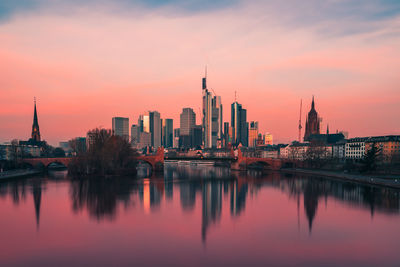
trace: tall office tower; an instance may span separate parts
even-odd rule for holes
[[[224,145],[225,147],[229,145],[228,144],[232,141],[230,140],[229,127],[230,129],[229,125],[229,122],[224,122],[224,135],[223,133],[224,141]]]
[[[161,122],[160,113],[156,111],[149,111],[150,131],[151,135],[152,133],[151,139],[151,143],[154,148],[157,148],[161,146],[161,142],[162,128]]]
[[[249,133],[249,141],[248,143],[249,147],[255,147],[257,143],[258,133],[258,122],[256,121],[252,121],[250,122]]]
[[[192,108],[183,108],[182,112],[180,115],[180,135],[190,135],[190,132],[193,127],[196,123],[196,115]]]
[[[136,146],[140,141],[140,130],[138,125],[133,124],[131,127],[131,144],[132,146]]]
[[[248,124],[246,120],[247,120],[247,113],[246,109],[243,109],[241,104],[237,103],[239,102],[234,102],[231,106],[231,126],[233,130],[232,135],[232,144],[237,145],[241,144],[244,146],[248,146]]]
[[[174,135],[173,146],[174,148],[178,148],[179,146],[180,130],[181,129],[177,128],[175,129],[174,130]]]
[[[191,147],[196,148],[201,146],[202,144],[202,126],[200,125],[196,125],[192,127],[191,132]]]
[[[160,116],[160,113],[156,111],[150,111],[143,114],[145,115],[140,115],[138,121],[139,132],[143,132],[150,133],[151,135],[151,145],[155,148],[161,147],[162,127]]]
[[[140,132],[139,137],[140,142],[137,144],[138,148],[143,148],[152,146],[151,143],[151,133],[147,132]]]
[[[309,136],[315,134],[320,134],[320,125],[321,119],[315,109],[314,98],[314,96],[313,95],[312,101],[311,108],[306,119],[306,127],[304,137],[304,141],[309,141]]]
[[[173,146],[173,120],[171,119],[162,119],[162,145],[166,148],[174,147]]]
[[[112,130],[114,135],[120,136],[124,138],[125,140],[129,141],[129,118],[117,117],[113,117],[112,120]]]
[[[217,128],[218,126],[217,133],[217,140],[218,140],[222,141],[223,137],[223,109],[222,105],[221,98],[220,96],[215,96],[216,105],[215,106],[218,110],[218,117],[217,119],[218,123]]]
[[[205,148],[211,148],[217,146],[217,139],[222,140],[222,111],[221,96],[213,96],[211,92],[207,88],[207,72],[205,76],[202,80],[203,102],[202,104],[203,108],[203,119],[202,123],[203,131],[203,143]]]

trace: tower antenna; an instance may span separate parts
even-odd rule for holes
[[[235,102],[237,102],[237,91],[235,89]]]
[[[301,121],[302,115],[302,100],[301,98],[300,107],[299,119],[298,132],[299,130],[298,135],[298,141],[301,142],[301,133],[302,125]]]

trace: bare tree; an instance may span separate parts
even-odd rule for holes
[[[79,153],[71,162],[69,170],[71,174],[80,175],[90,174],[103,176],[110,174],[131,174],[136,172],[136,162],[135,158],[137,154],[126,139],[112,134],[111,130],[105,129],[97,128],[88,132],[88,136],[90,136],[91,140],[86,152]]]

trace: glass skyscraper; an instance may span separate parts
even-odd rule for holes
[[[241,144],[244,146],[248,146],[248,131],[247,114],[247,110],[242,108],[242,105],[237,102],[233,102],[231,106],[231,126],[233,131],[232,132],[232,144],[237,145]]]
[[[203,110],[203,119],[202,123],[203,131],[203,144],[205,148],[217,147],[218,140],[222,141],[222,124],[223,126],[222,117],[222,105],[220,96],[213,96],[211,92],[207,89],[207,77],[202,78],[203,104],[202,102]]]

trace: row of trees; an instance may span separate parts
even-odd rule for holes
[[[86,151],[80,148],[74,140],[70,141],[70,145],[73,151],[76,155],[69,165],[69,173],[75,176],[93,175],[97,176],[114,175],[132,175],[136,174],[136,159],[137,153],[131,146],[127,140],[119,136],[113,135],[111,130],[99,128],[97,128],[88,132],[89,139],[87,140],[88,144]]]

